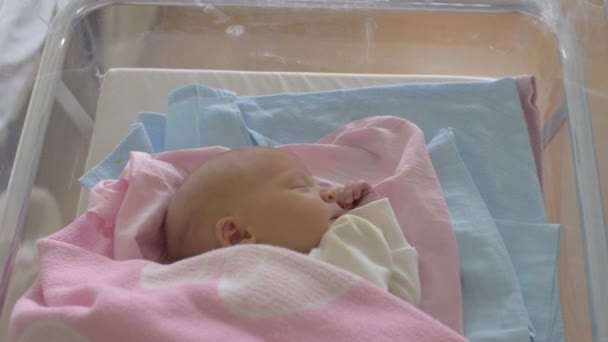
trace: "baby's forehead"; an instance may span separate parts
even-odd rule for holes
[[[272,178],[280,175],[291,174],[297,175],[301,173],[305,174],[309,173],[308,169],[304,163],[296,156],[290,153],[276,149],[266,148],[248,148],[244,149],[234,150],[217,155],[205,162],[189,177],[193,186],[214,183],[218,185],[228,182],[232,184],[236,183],[241,184],[253,181],[256,182],[262,179]]]
[[[272,173],[277,172],[287,172],[291,171],[295,172],[302,171],[306,172],[308,169],[302,160],[295,155],[291,153],[277,149],[263,148],[265,149],[256,149],[252,150],[243,158],[246,165],[245,169],[249,171],[253,169],[262,170]]]

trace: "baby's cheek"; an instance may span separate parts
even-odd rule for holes
[[[314,233],[314,238],[319,241],[320,241],[323,235],[328,232],[331,226],[329,222],[325,221],[326,222],[320,222],[317,228]]]

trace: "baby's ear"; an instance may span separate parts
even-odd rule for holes
[[[255,243],[255,239],[248,231],[240,229],[239,223],[237,219],[233,217],[224,217],[217,221],[215,228],[216,236],[222,247],[234,246],[235,245],[247,243]]]

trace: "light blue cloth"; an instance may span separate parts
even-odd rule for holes
[[[148,112],[143,112],[138,114],[138,122],[142,123],[146,132],[150,142],[153,148],[154,152],[160,152],[165,151],[165,139],[166,121],[166,117],[164,114]]]
[[[273,146],[280,144],[313,142],[339,127],[359,119],[375,115],[393,115],[411,120],[423,130],[428,140],[442,127],[454,127],[460,156],[492,218],[541,226],[546,222],[544,206],[515,80],[508,78],[497,81],[453,84],[424,84],[388,86],[302,94],[286,94],[257,97],[239,97],[229,92],[193,85],[176,90],[171,96],[165,134],[166,149],[189,148],[221,144],[232,148],[252,145]],[[547,229],[544,239],[531,239],[539,246],[525,250],[527,254],[511,255],[518,279],[523,289],[523,297],[536,333],[536,341],[563,341],[563,331],[556,292],[552,291],[550,299],[546,296],[548,283],[554,284],[554,278],[547,280],[547,275],[554,271],[557,254],[554,242],[559,237],[557,229]],[[103,178],[116,178],[124,166],[114,165],[109,157],[98,166],[105,172],[91,172],[83,177],[82,183],[90,187]],[[483,337],[483,315],[478,311],[469,311],[469,320],[480,320],[465,323],[473,336]],[[515,252],[524,236],[510,236],[498,227],[508,252]],[[449,203],[454,222],[462,226],[471,219],[459,216],[453,200]],[[130,150],[136,143],[130,138],[122,142],[116,150]],[[465,295],[465,308],[480,305],[472,302],[480,298]],[[545,260],[536,268],[524,261],[526,257]],[[506,289],[512,288],[513,277]],[[483,235],[488,239],[496,235]],[[469,210],[480,212],[478,207]]]
[[[525,302],[537,335],[537,341],[564,342],[563,323],[561,319],[561,307],[559,299],[559,284],[557,277],[559,246],[559,232],[560,226],[555,224],[530,224],[516,221],[496,219],[496,224],[508,250],[512,261],[517,271]]]
[[[106,179],[116,179],[127,163],[129,158],[130,151],[139,151],[149,153],[155,153],[154,149],[143,124],[139,122],[131,126],[127,135],[121,143],[112,151],[108,157],[88,171],[79,179],[81,184],[90,189],[100,181]]]
[[[453,130],[445,129],[439,131],[428,145],[429,154],[438,177],[450,212],[458,244],[463,302],[464,334],[472,342],[494,341],[515,342],[529,342],[533,331],[515,270],[506,247],[495,223],[484,203],[470,174],[460,156],[457,148]]]
[[[231,148],[253,145],[252,141],[236,103],[236,95],[224,90],[201,87],[195,87],[189,86],[175,92],[169,96],[169,114],[166,120],[165,149],[167,151],[205,146],[219,145]],[[234,121],[234,124],[227,124],[228,121]]]

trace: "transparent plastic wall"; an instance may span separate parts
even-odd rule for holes
[[[496,77],[530,74],[536,76],[545,140],[543,186],[549,222],[562,224],[559,276],[563,317],[567,341],[608,341],[608,245],[601,193],[608,194],[605,182],[602,192],[600,175],[608,171],[608,139],[605,131],[608,127],[608,23],[604,0],[559,0],[361,1],[103,1],[75,0],[57,16],[52,25],[30,103],[7,192],[8,201],[0,214],[0,237],[11,244],[0,251],[0,263],[3,267],[0,290],[3,305],[2,320],[5,324],[15,298],[4,298],[11,280],[36,272],[13,266],[15,254],[20,246],[59,229],[75,218],[80,188],[77,179],[83,172],[93,128],[100,87],[107,70],[120,67],[267,71],[437,75]],[[31,187],[46,189],[58,201],[61,224],[36,231],[28,231],[23,228],[36,219],[29,203]]]

